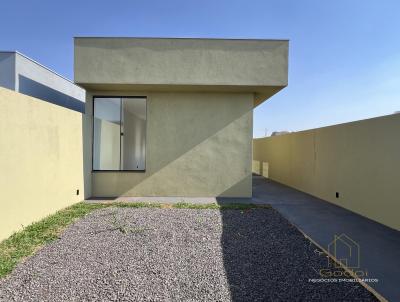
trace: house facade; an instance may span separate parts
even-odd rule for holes
[[[253,108],[276,93],[287,85],[288,66],[288,41],[276,40],[179,39],[151,38],[75,38],[74,81],[86,90],[86,115],[84,123],[84,172],[86,197],[154,196],[213,197],[250,197],[252,193],[252,146]]]

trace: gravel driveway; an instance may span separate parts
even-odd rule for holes
[[[233,301],[305,301],[309,300],[332,301],[377,301],[371,294],[357,283],[311,283],[308,278],[320,278],[316,271],[327,266],[327,258],[316,251],[316,247],[307,240],[277,212],[271,209],[229,210],[158,209],[108,208],[93,212],[68,228],[60,239],[46,246],[33,256],[17,267],[11,275],[0,281],[0,301],[7,301]]]

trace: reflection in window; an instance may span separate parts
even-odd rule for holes
[[[146,99],[135,97],[114,97],[110,98],[106,97],[95,97],[94,102],[93,143],[93,170],[145,170],[146,125]]]

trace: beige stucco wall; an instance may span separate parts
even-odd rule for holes
[[[0,186],[1,190],[0,205],[0,240],[9,236],[13,232],[58,210],[83,199],[82,144],[82,114],[56,105],[2,88],[0,88]],[[80,189],[80,196],[76,195],[76,189]]]
[[[92,175],[92,188],[91,195],[96,197],[135,196],[165,196],[210,197],[220,196],[233,197],[246,197],[251,196],[252,112],[254,95],[249,93],[226,93],[138,92],[132,91],[121,92],[115,91],[93,91],[87,93],[87,111],[89,120],[85,135],[87,141],[91,142],[92,95],[102,95],[147,96],[147,111],[146,168],[145,172],[96,172],[86,171],[87,175]],[[91,161],[91,143],[87,143],[85,154],[86,158]]]
[[[276,181],[280,182],[348,209],[400,231],[400,156],[400,114],[371,119],[278,136],[253,140],[253,168],[256,173],[261,173]],[[268,162],[268,171],[260,171],[260,166]],[[339,191],[339,199],[334,196]]]

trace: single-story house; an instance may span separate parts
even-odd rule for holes
[[[84,130],[85,195],[94,197],[149,196],[218,197],[250,197],[252,193],[252,144],[253,108],[288,85],[288,40],[203,39],[157,38],[113,38],[79,37],[74,40],[74,82],[86,89],[86,115]]]

